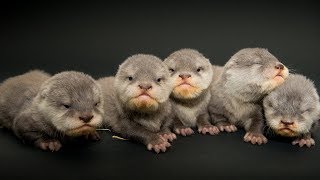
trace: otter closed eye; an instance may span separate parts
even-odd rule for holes
[[[62,105],[67,109],[71,108],[70,107],[70,105]]]
[[[202,66],[201,68],[200,66],[197,70],[197,72],[199,72],[203,70]]]

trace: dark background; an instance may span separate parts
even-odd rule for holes
[[[76,1],[57,2],[53,1],[34,2],[30,1],[0,1],[1,22],[0,33],[0,80],[34,69],[42,69],[52,74],[65,70],[76,70],[85,72],[97,78],[114,74],[119,64],[129,56],[138,53],[150,53],[164,58],[172,52],[181,48],[192,48],[197,49],[210,59],[212,63],[222,65],[239,49],[247,47],[265,47],[291,69],[296,72],[304,74],[314,80],[319,90],[320,75],[318,70],[320,63],[320,7],[318,1],[259,1],[145,1],[84,2]],[[319,176],[320,150],[320,134],[316,136],[316,146],[310,149],[296,147],[285,141],[276,139],[263,146],[253,146],[242,141],[243,131],[232,134],[222,134],[215,136],[194,135],[186,138],[179,137],[167,153],[158,155],[147,151],[144,146],[133,142],[116,140],[112,139],[110,133],[102,132],[102,142],[85,144],[81,142],[66,146],[58,153],[44,152],[22,144],[8,131],[0,130],[0,178],[8,177],[41,178],[51,179],[56,178],[116,179],[113,177],[131,178],[165,178],[184,177],[195,178],[221,176],[281,176],[285,177],[310,176]]]

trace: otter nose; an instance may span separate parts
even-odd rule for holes
[[[294,123],[294,122],[286,120],[281,120],[281,123],[287,126],[295,124]]]
[[[91,120],[94,116],[90,113],[87,113],[83,114],[80,116],[79,117],[80,120],[86,123],[90,122]]]
[[[275,68],[278,69],[283,70],[284,69],[284,65],[280,63],[276,65]]]
[[[180,74],[179,77],[183,79],[186,79],[191,77],[191,75],[189,74]]]
[[[139,88],[145,90],[147,90],[152,89],[152,85],[150,84],[139,84]]]

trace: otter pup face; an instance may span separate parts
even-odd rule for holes
[[[121,64],[117,73],[115,77],[115,85],[118,96],[124,105],[128,108],[135,111],[142,112],[152,112],[157,110],[160,104],[168,100],[170,93],[172,89],[171,83],[169,77],[169,72],[166,67],[160,59],[154,56],[150,55],[139,54],[130,57],[122,64]]]
[[[71,72],[63,72],[54,76],[44,83],[41,88],[38,108],[41,114],[42,114],[59,130],[70,136],[78,136],[87,134],[92,131],[102,123],[103,109],[102,95],[100,88],[91,77],[82,73],[70,71]]]
[[[204,90],[208,88],[212,80],[213,73],[211,64],[208,59],[205,58],[202,54],[195,50],[189,49],[183,49],[173,53],[164,61],[171,73],[171,78],[173,79],[174,87],[172,94],[175,98],[184,99],[191,99],[199,96],[202,92]]]
[[[287,77],[289,73],[288,69],[275,57],[265,49],[257,48],[249,48],[238,51],[235,55],[234,54],[231,58],[225,65],[225,73],[227,80],[226,84],[229,88],[235,92],[240,92],[244,91],[251,92],[257,92],[262,94],[266,94],[273,90],[276,87],[283,83]]]
[[[266,120],[268,125],[278,134],[283,136],[292,137],[298,136],[309,132],[313,123],[319,118],[320,110],[319,98],[313,83],[304,77],[300,75],[290,75],[284,84],[280,86],[272,92],[265,98],[263,103],[264,107]]]

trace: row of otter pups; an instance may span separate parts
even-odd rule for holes
[[[130,57],[121,64],[115,76],[102,78],[96,81],[90,76],[80,72],[69,71],[60,73],[53,76],[41,71],[32,71],[19,76],[9,78],[0,85],[0,124],[14,132],[16,136],[26,142],[44,150],[57,151],[69,140],[78,137],[93,140],[99,140],[100,136],[95,130],[100,127],[105,126],[124,137],[138,141],[146,145],[148,150],[152,150],[158,153],[166,151],[177,137],[176,134],[186,136],[194,133],[193,129],[197,127],[198,133],[215,135],[222,131],[233,132],[239,127],[244,128],[246,132],[244,141],[259,145],[267,142],[267,138],[263,134],[266,126],[278,135],[295,138],[291,144],[310,147],[315,144],[310,134],[316,129],[320,113],[320,106],[319,99],[314,83],[301,75],[290,74],[287,68],[265,49],[257,48],[247,48],[241,50],[231,57],[224,67],[210,65],[210,61],[196,50],[188,49],[179,50],[171,54],[163,61],[152,55],[139,54]]]

